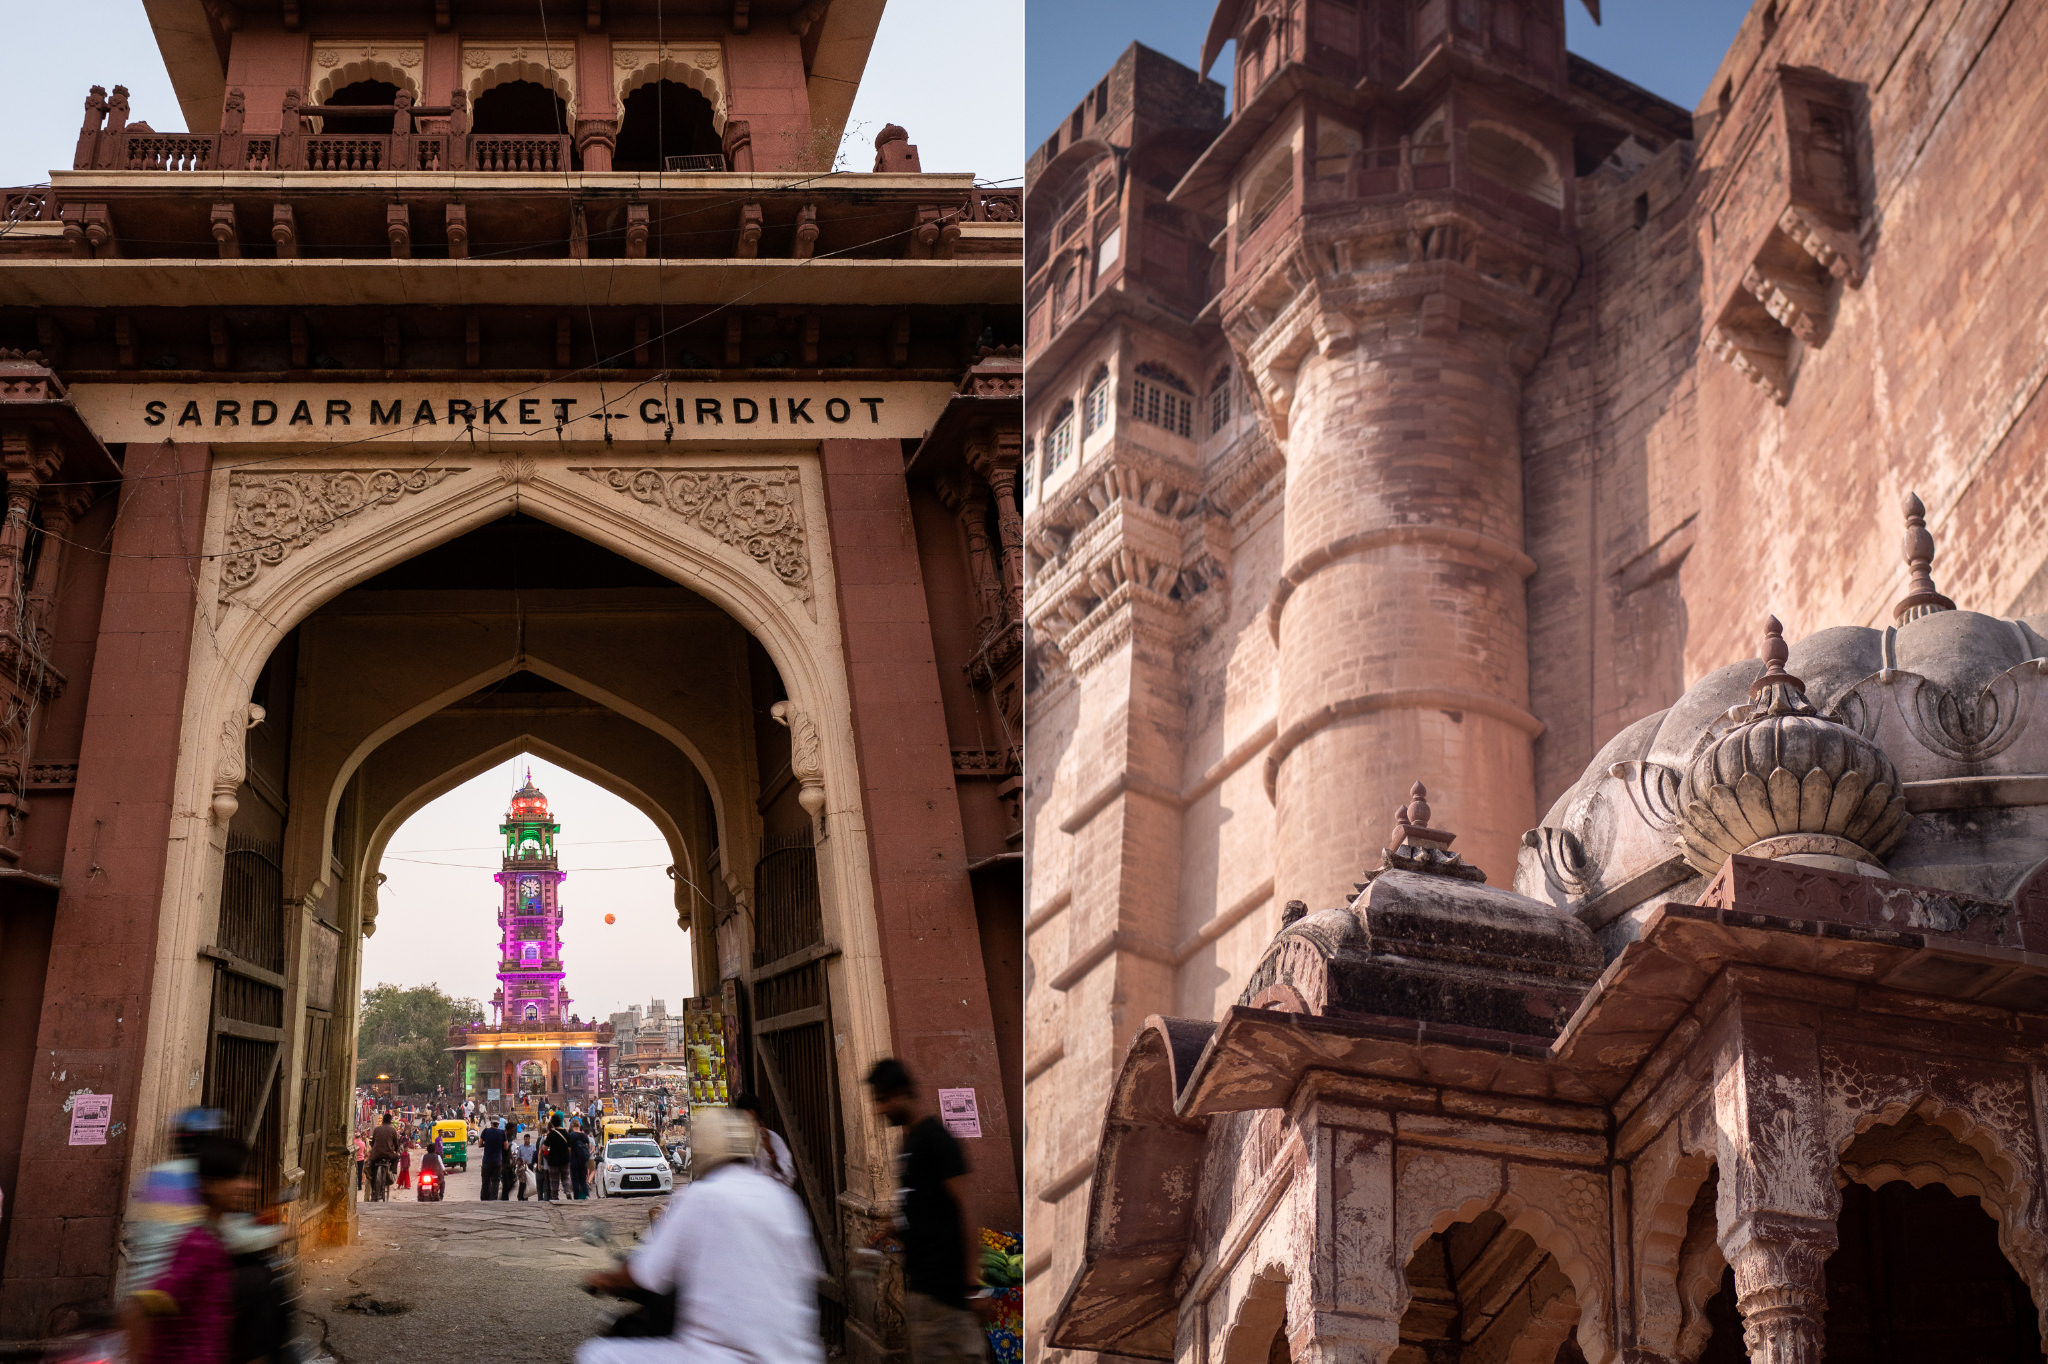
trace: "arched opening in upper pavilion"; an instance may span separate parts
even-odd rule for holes
[[[687,84],[664,78],[644,84],[626,94],[614,154],[614,170],[652,172],[663,170],[671,157],[718,155],[722,147],[712,101]]]
[[[569,115],[566,100],[554,90],[531,80],[510,80],[490,87],[477,97],[472,108],[471,132],[481,135],[557,136],[569,132]]]
[[[381,106],[377,112],[354,115],[332,114],[324,116],[320,131],[329,135],[386,136],[392,132],[393,116],[389,107],[394,103],[399,87],[392,82],[376,79],[356,80],[335,90],[325,101],[325,106]]]

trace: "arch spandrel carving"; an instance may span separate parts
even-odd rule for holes
[[[306,86],[313,91],[309,104],[324,105],[336,92],[359,81],[382,81],[407,91],[419,102],[422,93],[419,85],[424,53],[423,46],[416,42],[314,42],[310,57],[310,76]]]
[[[501,84],[524,80],[544,87],[562,99],[566,109],[565,132],[572,126],[578,112],[574,39],[553,43],[463,43],[461,82],[472,107],[480,96]]]
[[[643,86],[663,80],[685,85],[703,95],[712,107],[714,128],[722,133],[726,124],[728,107],[722,45],[715,43],[613,44],[613,68],[616,75],[614,97],[622,116],[627,97]]]

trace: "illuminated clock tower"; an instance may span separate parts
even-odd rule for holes
[[[558,869],[556,839],[560,826],[552,821],[545,797],[532,783],[530,768],[524,785],[514,795],[501,832],[505,836],[501,871],[494,877],[501,887],[499,919],[501,929],[500,988],[494,1002],[504,1026],[537,1025],[550,1030],[563,1027],[571,1001],[564,991],[560,931],[562,916],[558,887],[567,874]]]

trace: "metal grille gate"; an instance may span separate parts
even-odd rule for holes
[[[286,921],[279,846],[229,834],[223,877],[217,942],[202,953],[216,962],[204,1102],[227,1113],[231,1129],[250,1143],[265,1203],[278,1199],[282,1169],[282,1117],[278,1099],[283,1043],[287,953]]]
[[[844,1142],[838,1102],[826,966],[839,949],[824,938],[816,853],[809,831],[767,839],[755,876],[754,950],[751,977],[751,1031],[757,1092],[772,1109],[771,1117],[787,1139],[798,1167],[799,1181],[832,1282],[822,1304],[827,1342],[842,1341],[846,1302],[837,1208],[843,1185]]]

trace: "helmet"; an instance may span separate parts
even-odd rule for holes
[[[226,1113],[220,1109],[195,1107],[182,1110],[174,1116],[171,1125],[171,1146],[173,1154],[181,1157],[193,1155],[203,1138],[225,1133],[229,1125]]]
[[[729,1108],[707,1106],[698,1111],[694,1118],[690,1142],[692,1174],[694,1178],[701,1178],[720,1166],[737,1161],[752,1161],[756,1147],[756,1133],[750,1120]]]
[[[192,1107],[181,1111],[173,1118],[172,1129],[174,1134],[180,1136],[198,1136],[224,1131],[227,1125],[227,1118],[224,1111],[216,1108]]]

